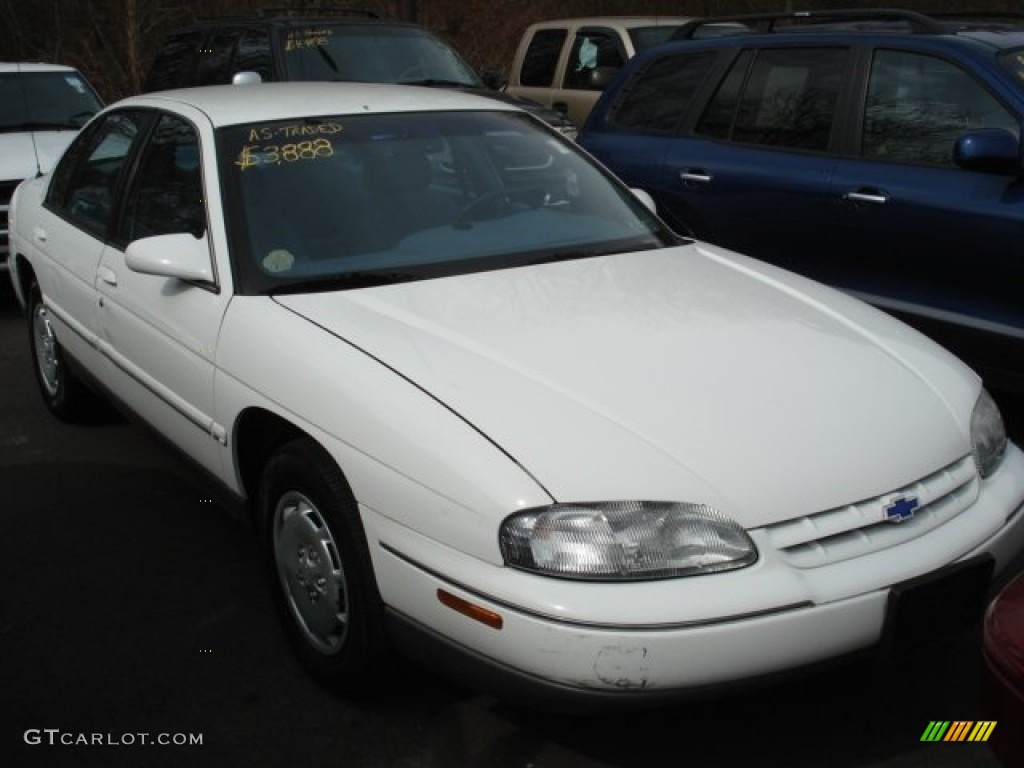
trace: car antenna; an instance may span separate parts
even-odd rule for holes
[[[29,133],[33,147],[33,155],[37,169],[36,174],[36,179],[43,175],[39,158],[38,148],[36,142],[35,132],[31,127],[31,115],[30,106],[22,75],[21,62],[16,63],[18,76],[17,80],[19,89],[24,103],[25,115],[28,120],[29,126]]]

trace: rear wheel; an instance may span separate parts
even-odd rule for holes
[[[61,420],[68,422],[80,420],[84,414],[84,404],[89,393],[68,368],[63,352],[54,330],[50,313],[43,302],[41,292],[37,283],[32,283],[29,290],[28,301],[29,324],[28,331],[34,371],[40,393],[48,409]]]
[[[258,513],[265,539],[268,568],[278,606],[285,622],[287,635],[303,665],[322,685],[347,695],[365,695],[379,681],[388,655],[383,606],[375,582],[365,536],[356,504],[345,478],[333,460],[311,439],[299,439],[280,448],[264,469],[257,498]]]

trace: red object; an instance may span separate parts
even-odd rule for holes
[[[997,722],[990,744],[994,752],[1006,768],[1024,768],[1024,572],[1007,585],[991,603],[986,613],[984,625],[983,653],[986,667],[984,689],[986,716]]]

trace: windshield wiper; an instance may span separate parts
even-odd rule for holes
[[[383,286],[423,279],[428,275],[413,273],[390,271],[367,271],[311,278],[272,287],[266,291],[267,295],[278,295],[321,292]]]

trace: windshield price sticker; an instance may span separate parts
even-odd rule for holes
[[[343,131],[343,125],[331,122],[302,122],[304,123],[289,124],[281,126],[265,126],[250,128],[248,142],[269,142],[279,138],[290,139],[303,137],[327,135],[333,135]]]
[[[332,34],[332,31],[328,29],[306,29],[289,32],[286,42],[285,52],[325,46]]]
[[[325,138],[320,138],[315,140],[279,145],[247,145],[242,147],[234,164],[242,170],[261,165],[278,165],[303,161],[309,161],[327,158],[333,156],[334,152],[333,146],[330,140]]]

